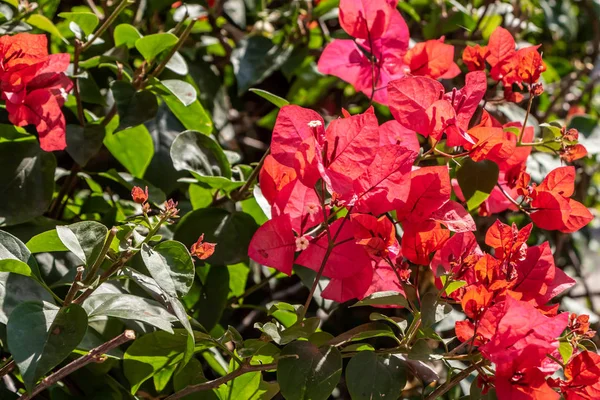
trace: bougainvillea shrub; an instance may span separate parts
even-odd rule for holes
[[[289,400],[364,399],[600,399],[600,357],[597,351],[598,301],[600,150],[599,98],[600,9],[595,2],[435,2],[386,0],[256,1],[134,1],[36,2],[7,0],[0,5],[0,273],[0,399],[282,399]]]

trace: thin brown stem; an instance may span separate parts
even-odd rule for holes
[[[74,82],[74,87],[73,91],[76,101],[78,118],[81,126],[85,126],[85,118],[81,96],[80,92],[79,83],[79,79],[77,76],[79,72],[79,62],[82,49],[81,42],[77,39],[75,39],[74,62],[73,66]]]
[[[87,42],[81,47],[81,52],[83,52],[89,48],[97,38],[101,36],[112,24],[121,12],[130,4],[129,1],[131,0],[122,0],[112,13],[103,23]]]
[[[275,362],[270,364],[256,365],[243,364],[236,370],[228,374],[216,379],[202,383],[188,386],[168,397],[164,400],[175,400],[183,398],[191,394],[196,392],[215,389],[222,385],[246,373],[276,369],[277,365]]]
[[[94,263],[90,268],[83,283],[86,285],[88,285],[92,282],[104,260],[109,250],[113,240],[117,233],[117,228],[113,227],[108,233],[106,238],[102,249]]]
[[[427,400],[437,400],[455,386],[477,369],[481,363],[475,363],[470,366],[466,368],[456,375],[449,381],[440,386],[435,390],[431,394],[424,399]]]
[[[42,380],[41,383],[34,388],[31,393],[25,395],[20,398],[22,400],[28,400],[32,399],[37,395],[46,389],[77,370],[92,362],[103,362],[102,355],[124,343],[135,339],[135,333],[131,330],[126,330],[122,334],[99,346],[91,350],[88,354],[77,359]]]
[[[158,77],[162,72],[165,68],[168,62],[178,50],[179,50],[190,34],[195,23],[196,23],[196,19],[192,19],[179,38],[177,42],[171,49],[167,55],[160,63],[155,69],[148,77],[145,82],[149,82],[153,77]]]
[[[526,128],[528,119],[530,114],[533,101],[534,97],[530,89],[530,95],[529,99],[526,113],[524,121],[522,126],[521,129],[517,143],[517,145],[521,144],[522,142],[523,135]]]
[[[232,297],[228,302],[230,305],[238,303],[240,300],[244,298],[258,290],[268,284],[271,279],[277,276],[280,272],[276,270],[271,274],[264,278],[265,279],[249,288],[242,294],[238,296]]]
[[[241,188],[232,194],[232,199],[235,201],[243,199],[243,197],[248,189],[250,188],[252,184],[257,178],[263,165],[271,150],[269,147],[264,154],[253,171],[251,173],[247,180]]]
[[[67,306],[74,300],[75,296],[80,289],[82,285],[81,284],[82,279],[84,270],[84,266],[79,266],[78,268],[77,266],[77,271],[73,282],[67,294],[64,301],[64,305]]]
[[[306,313],[311,302],[315,292],[323,273],[328,259],[334,247],[333,241],[330,241],[323,259],[320,267],[315,278],[312,286],[306,301],[299,321],[303,321],[306,315]]]
[[[16,364],[14,360],[11,360],[6,363],[0,368],[0,377],[2,377],[8,374],[14,370],[16,366]]]

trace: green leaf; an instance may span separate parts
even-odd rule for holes
[[[115,27],[113,35],[116,48],[123,45],[130,49],[135,47],[136,41],[142,37],[138,30],[133,26],[129,24],[120,24]]]
[[[102,146],[105,135],[105,127],[99,124],[89,124],[84,127],[78,125],[68,124],[66,131],[67,151],[71,156],[79,165],[84,166],[96,155]]]
[[[56,252],[64,252],[69,250],[62,242],[59,237],[57,232],[54,228],[53,230],[47,231],[34,236],[26,244],[27,248],[33,253]]]
[[[224,209],[212,207],[193,211],[185,215],[177,225],[173,239],[180,241],[188,248],[195,242],[201,234],[205,234],[204,241],[217,244],[215,252],[207,261],[215,265],[229,265],[238,263],[247,259],[248,246],[252,237],[258,226],[252,217],[246,213],[238,212],[231,213]]]
[[[103,225],[94,221],[83,221],[69,225],[57,226],[56,229],[58,236],[62,242],[70,251],[76,255],[83,264],[90,265],[96,260],[103,246],[106,237],[108,233],[108,229]]]
[[[195,319],[208,331],[212,330],[220,320],[227,303],[229,283],[229,272],[227,268],[223,266],[210,266],[200,267],[198,268],[209,269],[203,284],[200,298],[195,307],[196,309],[200,311]]]
[[[179,171],[184,170],[193,171],[202,176],[222,176],[226,178],[231,178],[231,168],[226,156],[221,147],[215,140],[197,131],[184,131],[176,137],[171,146],[170,153],[174,168]]]
[[[165,368],[170,366],[175,365],[183,360],[184,352],[186,347],[188,334],[183,330],[176,330],[173,335],[167,332],[159,331],[147,334],[136,340],[133,343],[126,351],[123,362],[124,373],[131,386],[131,393],[135,394],[143,382],[150,378],[155,374]]]
[[[111,317],[129,320],[139,321],[156,327],[170,333],[174,333],[170,324],[178,319],[168,312],[161,304],[156,301],[129,294],[115,293],[100,293],[87,298],[83,305],[89,316],[90,322],[104,319],[99,317]]]
[[[54,174],[56,167],[56,160],[52,153],[41,150],[37,141],[33,140],[0,142],[0,171],[0,198],[4,200],[0,202],[0,226],[14,225],[26,222],[41,215],[47,210],[52,198],[54,187]]]
[[[277,383],[270,384],[263,381],[261,372],[257,371],[257,372],[246,373],[230,381],[225,385],[221,385],[216,392],[220,400],[242,399],[247,400],[267,400],[272,398],[279,390]]]
[[[335,347],[325,346],[318,348],[309,342],[295,342],[287,345],[282,351],[277,368],[277,381],[280,385],[281,393],[286,400],[326,400],[339,382],[342,372],[342,358],[340,353]]]
[[[147,90],[137,91],[130,83],[123,81],[114,81],[111,87],[116,104],[120,122],[117,130],[121,130],[137,126],[155,117],[158,110],[158,103],[155,95],[151,92]]]
[[[498,182],[499,168],[497,164],[492,161],[486,160],[476,162],[468,158],[462,160],[462,165],[458,168],[456,174],[459,185],[466,200],[467,204],[469,210],[474,210],[487,199]]]
[[[177,36],[171,33],[156,33],[158,34],[153,34],[140,38],[135,41],[135,46],[140,53],[144,57],[146,61],[153,61],[159,54],[175,45],[178,41]]]
[[[13,272],[22,275],[29,276],[33,275],[41,281],[41,277],[36,259],[31,253],[29,249],[16,237],[6,232],[0,230],[0,272]]]
[[[559,343],[559,347],[558,349],[561,356],[564,364],[567,364],[571,358],[571,357],[573,353],[573,348],[571,344],[569,342],[565,341],[560,341]]]
[[[181,390],[190,385],[192,385],[206,382],[207,380],[204,375],[202,364],[197,359],[193,358],[184,368],[177,372],[175,374],[173,378],[173,385],[176,392]],[[187,400],[217,400],[218,398],[215,391],[205,390],[207,391],[202,391],[189,395],[184,398]]]
[[[427,343],[426,339],[418,339],[413,345],[408,354],[408,358],[415,360],[427,361],[433,359],[438,359],[442,357],[431,354],[434,353]]]
[[[179,75],[184,76],[189,73],[189,69],[187,64],[184,58],[179,52],[175,52],[171,58],[170,58],[165,67],[170,70]]]
[[[8,272],[17,274],[25,276],[32,276],[32,271],[29,265],[19,260],[11,259],[0,260],[0,272]]]
[[[189,130],[194,130],[207,135],[211,133],[213,126],[211,118],[198,99],[188,106],[183,105],[182,103],[174,94],[169,93],[167,94],[162,94],[161,97],[165,103],[185,128]]]
[[[400,394],[406,383],[407,377],[407,372],[405,366],[398,358],[391,355],[377,355],[371,351],[361,351],[351,359],[347,366],[345,374],[348,390],[353,400],[391,399],[395,399],[399,398]]]
[[[409,304],[405,296],[399,292],[389,291],[382,292],[377,292],[370,295],[349,307],[367,306],[378,305],[376,306],[387,305],[393,305],[400,306],[408,308]]]
[[[293,49],[293,46],[282,47],[274,44],[271,40],[264,36],[254,35],[241,40],[231,54],[231,61],[237,81],[238,93],[241,94],[247,90],[252,86],[261,82],[275,71],[281,67],[289,57]]]
[[[136,178],[143,178],[147,168],[150,164],[155,152],[153,140],[147,128],[143,125],[138,126],[122,130],[113,134],[107,134],[104,140],[104,144],[113,156]]]
[[[455,291],[466,285],[467,283],[466,281],[456,280],[458,281],[453,281],[449,283],[446,287],[445,292],[448,296],[449,295]]]
[[[19,305],[10,316],[7,326],[7,333],[8,347],[18,367],[27,390],[31,391],[36,381],[66,358],[79,344],[85,335],[88,323],[86,314],[81,306],[74,304],[61,308],[45,302],[26,302]]]
[[[142,247],[141,254],[147,268],[151,275],[165,292],[174,297],[180,297],[185,295],[190,289],[193,283],[195,274],[193,261],[188,250],[182,243],[170,240],[160,243],[153,248],[145,244]]]
[[[182,80],[172,79],[160,81],[160,84],[180,101],[186,108],[195,102],[197,98],[197,94],[195,88],[190,84]]]
[[[58,14],[58,16],[63,18],[70,22],[73,22],[78,25],[85,34],[87,36],[93,33],[99,22],[99,18],[95,14],[88,12],[63,12]]]
[[[66,42],[66,40],[57,27],[53,24],[51,20],[41,14],[37,14],[33,13],[35,14],[31,14],[25,18],[25,22],[29,24],[34,27],[49,33],[52,35],[56,36]]]
[[[452,311],[452,307],[447,303],[438,301],[437,293],[429,292],[422,296],[421,301],[421,309],[422,327],[428,327],[436,323],[441,321],[448,314]]]
[[[267,91],[259,89],[254,88],[250,88],[249,91],[254,93],[267,100],[276,106],[280,108],[284,106],[289,104],[290,103],[286,100]]]
[[[27,32],[33,29],[32,26],[22,21],[9,21],[0,25],[0,35],[10,34],[14,34],[23,32]]]

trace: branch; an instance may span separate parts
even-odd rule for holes
[[[40,384],[35,387],[30,394],[27,394],[21,397],[20,400],[31,400],[35,396],[75,371],[92,362],[102,362],[103,360],[101,356],[114,348],[118,347],[122,344],[135,339],[135,333],[131,330],[126,330],[122,334],[99,346],[91,350],[88,354],[77,359],[68,364],[64,367],[42,380]]]
[[[464,369],[453,378],[449,381],[440,386],[429,395],[425,400],[434,400],[438,399],[464,379],[479,367],[483,363],[479,362],[480,363],[475,363],[468,367]]]
[[[243,364],[236,370],[226,375],[216,379],[202,383],[188,386],[168,397],[164,400],[175,400],[183,398],[188,395],[196,392],[215,389],[224,384],[244,374],[249,372],[264,371],[274,369],[278,366],[275,362],[270,364],[254,365]]]
[[[243,186],[237,191],[233,193],[232,198],[234,201],[241,200],[246,191],[249,189],[253,182],[258,176],[267,157],[270,153],[270,146],[260,160],[258,164],[252,172]]]
[[[115,20],[122,11],[130,4],[129,1],[131,0],[122,0],[113,12],[103,23],[97,31],[93,35],[81,48],[81,52],[83,52],[89,48],[97,38],[101,36]]]

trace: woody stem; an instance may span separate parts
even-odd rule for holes
[[[534,96],[533,95],[530,89],[530,95],[529,99],[526,113],[525,117],[519,136],[517,144],[517,147],[521,145],[524,132],[527,125],[528,118],[530,114],[531,109]]]
[[[325,266],[330,255],[334,247],[334,242],[330,241],[325,254],[323,260],[315,278],[307,299],[304,306],[301,317],[299,320],[300,321],[304,320],[306,313],[314,295],[314,293],[318,285],[324,271]]]
[[[452,379],[440,386],[429,395],[425,400],[434,400],[438,399],[459,383],[468,376],[480,366],[481,362],[479,363],[474,363],[470,366],[466,368],[459,373]]]
[[[111,26],[114,21],[118,16],[129,4],[129,0],[122,0],[113,12],[103,23],[100,27],[93,35],[88,42],[85,43],[81,48],[81,52],[82,52],[88,49],[98,37],[99,37]]]

